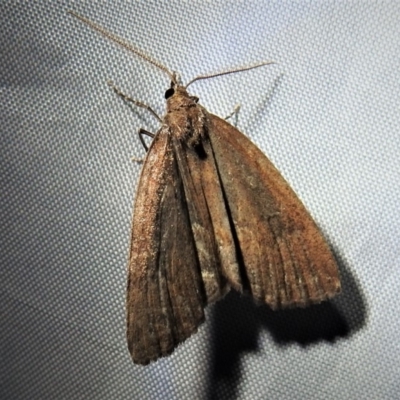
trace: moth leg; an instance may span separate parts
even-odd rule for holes
[[[150,112],[159,122],[162,122],[162,120],[154,110],[148,105],[140,101],[136,100],[122,92],[112,81],[107,81],[108,85],[112,88],[117,95],[121,97],[124,101],[129,102],[133,104],[138,107],[143,108]]]
[[[146,152],[148,151],[148,147],[143,138],[143,135],[146,135],[152,138],[156,137],[154,136],[156,135],[142,128],[140,128],[138,132],[137,131],[140,140],[142,144],[146,151]]]
[[[141,127],[137,133],[142,144],[145,149],[146,153],[148,151],[148,147],[143,138],[143,135],[146,135],[152,138],[156,137],[154,136],[156,135],[142,128]],[[132,161],[140,163],[143,163],[144,159],[144,158],[131,157]]]
[[[109,80],[107,81],[108,85],[112,88],[117,95],[121,97],[124,101],[132,103],[136,106],[143,108],[147,110],[160,122],[162,122],[161,118],[157,114],[150,106],[144,103],[134,99],[123,92]],[[143,135],[147,135],[154,139],[155,135],[154,134],[142,128],[139,128],[138,135],[141,142],[147,153],[148,147],[143,138]],[[142,158],[132,157],[132,160],[141,163],[145,160]]]
[[[235,118],[234,125],[237,126],[238,119],[239,113],[241,106],[242,105],[238,104],[234,107],[234,110],[226,117],[223,119],[227,120],[234,116],[235,116]]]

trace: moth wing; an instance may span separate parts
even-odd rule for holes
[[[205,304],[204,295],[193,236],[191,229],[183,187],[168,132],[161,130],[155,137],[149,150],[140,177],[134,209],[131,244],[128,271],[127,298],[127,341],[134,363],[145,364],[171,353],[176,345],[190,336],[204,320],[203,308]]]
[[[225,274],[233,288],[248,290],[256,300],[267,303],[273,308],[319,302],[335,295],[340,289],[340,280],[337,265],[329,247],[315,223],[297,196],[279,172],[267,158],[250,140],[234,127],[217,116],[210,115],[209,136],[226,200],[227,211],[230,217],[237,246],[238,260],[242,270],[241,279],[234,280]]]
[[[238,270],[233,239],[230,230],[229,222],[226,213],[223,195],[214,159],[208,155],[212,153],[208,140],[203,140],[201,149],[188,146],[175,136],[171,139],[175,150],[177,162],[184,189],[197,252],[202,279],[208,304],[214,302],[223,296],[230,289],[226,277],[222,274],[222,270]]]

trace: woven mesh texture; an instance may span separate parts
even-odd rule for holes
[[[399,335],[400,233],[399,207],[400,189],[400,3],[395,1],[308,2],[218,1],[31,2],[1,0],[0,13],[0,399],[394,399],[399,397],[400,346]],[[212,114],[228,115],[238,102],[242,105],[237,125],[268,155],[300,196],[335,250],[343,280],[343,293],[332,302],[305,309],[274,312],[234,293],[207,310],[207,320],[196,335],[180,346],[172,356],[144,368],[131,363],[125,340],[125,306],[126,266],[132,205],[140,168],[131,158],[145,154],[135,133],[140,126],[155,133],[159,123],[146,111],[128,107],[105,84],[111,78],[122,90],[147,103],[162,115],[168,78],[152,66],[112,44],[66,13],[72,8],[132,42],[180,74],[186,83],[195,75],[271,59],[278,62],[272,66],[196,83],[189,89]]]

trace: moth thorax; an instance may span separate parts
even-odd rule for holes
[[[204,109],[197,104],[188,106],[182,106],[167,113],[165,120],[170,129],[171,133],[187,146],[193,148],[198,146],[207,135],[207,120]]]
[[[207,134],[207,125],[206,120],[203,109],[199,106],[195,106],[187,109],[185,128],[181,140],[186,143],[187,146],[193,148],[198,147]]]

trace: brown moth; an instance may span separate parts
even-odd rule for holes
[[[127,338],[129,350],[135,363],[144,364],[170,354],[176,346],[193,334],[204,320],[204,307],[224,296],[230,288],[250,294],[256,302],[268,304],[273,309],[290,306],[304,306],[331,298],[340,291],[340,279],[337,264],[327,243],[313,220],[299,199],[275,167],[249,139],[228,122],[210,113],[198,103],[198,97],[188,94],[187,87],[196,80],[224,74],[199,76],[185,86],[180,83],[177,74],[135,49],[127,42],[87,19],[71,12],[75,16],[108,38],[130,50],[167,73],[171,80],[171,87],[165,92],[167,112],[161,121],[161,127],[155,136],[141,129],[140,134],[149,134],[153,139],[144,161],[135,200],[128,271],[127,296]],[[147,106],[126,96],[114,87],[115,91],[125,99],[156,114]],[[228,71],[229,73],[258,67],[269,63],[261,63],[255,66]]]

